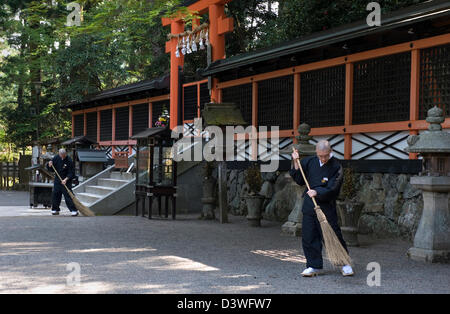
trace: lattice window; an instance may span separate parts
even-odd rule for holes
[[[84,135],[84,114],[77,114],[79,115],[74,115],[74,127],[73,125],[74,132],[74,136],[80,136]]]
[[[121,108],[116,108],[115,120],[115,129],[116,127],[115,134],[115,140],[128,140],[129,136],[129,108],[127,107],[119,107]]]
[[[211,99],[210,100],[210,95],[208,85],[208,83],[204,83],[200,84],[200,110],[201,112],[204,108],[205,103],[209,103]]]
[[[409,120],[410,106],[410,89],[411,67],[411,52],[406,52],[358,62],[354,64],[353,112],[353,124],[373,123],[399,121]]]
[[[95,141],[97,141],[97,112],[91,112],[86,114],[86,136],[91,139]]]
[[[169,110],[170,106],[170,100],[163,100],[165,101],[161,101],[152,103],[152,127],[156,125],[155,124],[158,119],[161,115],[163,111],[163,109]]]
[[[409,159],[409,154],[403,150],[407,147],[407,139],[409,135],[409,131],[398,131],[396,132],[361,133],[352,135],[352,159]]]
[[[435,105],[442,108],[446,117],[450,117],[450,44],[449,44],[421,50],[420,58],[420,84],[419,119],[425,119],[427,115],[427,111]]]
[[[240,109],[244,119],[248,124],[252,124],[252,84],[246,84],[242,85],[236,86],[222,89],[222,102],[227,103],[235,103]]]
[[[266,80],[258,82],[258,126],[279,126],[280,130],[293,129],[293,75]]]
[[[183,114],[183,119],[186,120],[192,120],[196,117],[198,112],[197,113],[198,98],[197,85],[190,85],[192,86],[187,86],[183,88],[183,103],[184,107]]]
[[[144,130],[148,128],[149,116],[149,105],[146,103],[142,104],[141,104],[133,106],[132,115],[133,123],[132,127],[132,131],[133,135]]]
[[[111,141],[112,139],[112,110],[111,109],[107,110],[100,111],[100,141]]]
[[[345,111],[345,65],[338,66],[301,73],[300,82],[300,123],[307,123],[312,127],[323,127],[344,125]]]

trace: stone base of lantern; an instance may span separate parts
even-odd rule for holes
[[[298,222],[287,221],[287,222],[283,224],[282,229],[282,233],[287,235],[296,236],[301,236],[302,230],[302,224]]]
[[[450,251],[446,250],[436,250],[424,249],[413,247],[408,250],[407,254],[409,258],[413,260],[422,262],[441,263],[449,263],[450,261]]]

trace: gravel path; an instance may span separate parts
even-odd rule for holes
[[[345,278],[327,263],[324,275],[313,278],[301,278],[300,273],[306,265],[299,239],[280,234],[280,224],[264,221],[261,228],[248,227],[245,218],[230,216],[231,223],[222,225],[215,221],[202,221],[193,216],[179,216],[177,221],[124,216],[102,217],[86,217],[50,216],[49,210],[37,209],[38,213],[22,213],[27,207],[5,205],[3,200],[0,204],[0,293],[450,293],[450,265],[440,264],[425,264],[409,260],[405,254],[411,243],[391,239],[377,240],[367,237],[361,237],[362,247],[350,248],[351,255],[355,262],[355,276]],[[380,286],[367,286],[367,278],[372,270],[365,269],[370,262],[377,262],[381,267]],[[72,285],[76,277],[78,264],[80,272],[80,285]]]

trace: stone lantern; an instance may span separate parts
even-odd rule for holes
[[[302,213],[303,199],[302,195],[306,186],[301,186],[298,190],[294,207],[288,217],[288,221],[282,225],[282,232],[294,236],[300,236],[302,229]],[[313,137],[309,135],[311,128],[308,124],[304,123],[298,126],[299,136],[295,136],[299,143],[291,145],[288,149],[280,151],[284,153],[292,154],[292,146],[298,150],[300,160],[305,157],[312,156],[316,154],[315,149],[315,145],[308,143]]]
[[[419,176],[412,177],[410,183],[423,191],[424,208],[414,240],[414,246],[408,250],[408,255],[411,259],[416,260],[430,262],[450,262],[450,223],[449,202],[450,180],[450,133],[442,130],[441,123],[445,120],[442,109],[435,106],[429,110],[426,120],[429,124],[428,130],[418,135],[410,135],[407,141],[409,146],[404,150],[411,153],[419,153],[423,158],[423,169]]]
[[[202,111],[202,117],[205,123],[205,126],[218,126],[222,131],[224,143],[218,143],[217,148],[219,153],[223,154],[223,161],[218,161],[218,189],[219,217],[220,223],[228,223],[228,211],[227,188],[227,169],[226,160],[228,159],[226,145],[226,127],[231,126],[248,125],[244,120],[241,112],[237,105],[233,103],[206,103],[204,108]]]

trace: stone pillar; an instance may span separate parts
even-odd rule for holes
[[[411,259],[426,262],[450,262],[450,218],[449,203],[450,177],[419,176],[411,178],[411,184],[421,189],[423,193],[424,207],[419,225],[414,238],[414,246],[408,250],[408,255]]]
[[[428,262],[450,262],[450,220],[449,203],[450,181],[450,133],[442,130],[441,123],[445,121],[443,110],[436,106],[428,110],[426,120],[429,124],[428,130],[424,131],[419,135],[410,135],[407,140],[408,146],[405,150],[410,153],[419,153],[423,158],[423,168],[420,176],[415,176],[411,178],[411,185],[415,186],[423,191],[424,206],[421,218],[414,240],[414,247],[409,249],[408,255],[411,259]]]
[[[282,227],[282,233],[294,236],[300,236],[302,228],[302,212],[303,200],[302,195],[307,186],[303,186],[298,190],[297,195],[293,196],[296,200],[294,207],[289,215],[288,220]],[[305,157],[315,155],[315,145],[310,144],[309,141],[313,138],[309,135],[311,128],[308,124],[304,123],[298,127],[299,136],[296,137],[298,144],[294,144],[287,149],[286,149],[281,152],[292,154],[292,147],[294,147],[298,150],[300,158],[301,159]]]

